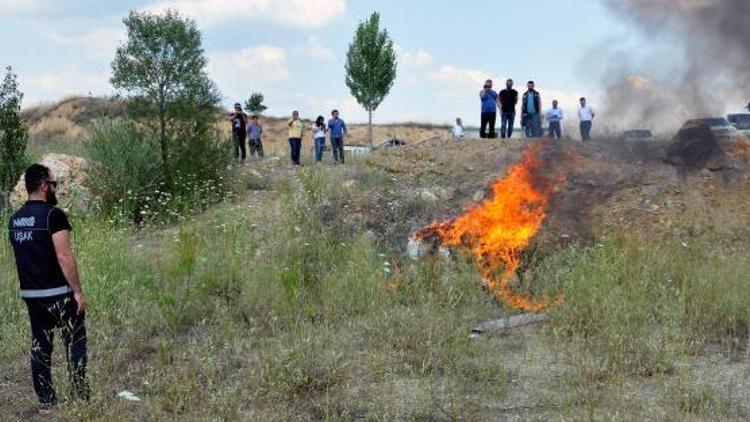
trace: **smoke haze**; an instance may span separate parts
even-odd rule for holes
[[[641,28],[648,40],[668,39],[675,47],[672,51],[655,51],[647,62],[633,65],[627,52],[598,52],[612,63],[605,71],[605,114],[618,120],[625,125],[659,129],[672,128],[686,118],[724,114],[729,104],[746,104],[749,99],[750,81],[750,0],[602,0],[609,9]],[[639,46],[639,54],[654,48],[655,44]]]

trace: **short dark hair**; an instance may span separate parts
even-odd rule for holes
[[[251,118],[251,119],[256,120],[260,117],[257,115],[253,115]]]
[[[580,101],[584,101],[587,99],[585,97],[581,97],[579,100],[580,103]]]
[[[331,111],[331,114],[335,113],[339,113],[337,109],[335,109]]]
[[[28,194],[32,194],[38,190],[44,182],[48,181],[50,177],[50,169],[44,165],[38,164],[33,164],[26,169],[24,177],[26,190]]]
[[[536,83],[532,80],[530,80],[526,83],[529,84],[534,84]]]
[[[240,103],[235,103],[234,106],[236,108],[242,108],[242,107]]]

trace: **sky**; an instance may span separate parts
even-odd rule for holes
[[[515,79],[519,92],[527,80],[535,80],[546,107],[557,98],[567,113],[574,113],[578,97],[587,96],[595,109],[602,90],[597,53],[605,45],[630,45],[643,41],[636,30],[606,9],[598,0],[474,0],[463,2],[440,0],[152,0],[95,1],[91,0],[1,0],[0,11],[0,66],[13,66],[25,95],[24,107],[58,100],[67,95],[111,95],[116,93],[109,82],[115,49],[126,37],[122,20],[131,9],[156,12],[171,8],[193,18],[201,29],[210,77],[217,83],[225,105],[242,102],[257,90],[265,95],[268,115],[285,116],[295,109],[309,119],[337,108],[348,122],[366,122],[367,115],[350,94],[345,84],[344,58],[356,26],[374,11],[381,13],[381,25],[387,29],[397,48],[398,74],[394,87],[374,115],[376,123],[415,121],[447,124],[459,116],[469,125],[480,118],[478,93],[485,79],[492,78],[498,87],[508,77]]]

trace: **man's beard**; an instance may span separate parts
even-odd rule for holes
[[[55,206],[58,204],[58,200],[56,196],[56,193],[51,191],[47,191],[46,195],[46,199],[45,197],[47,203],[53,206]]]

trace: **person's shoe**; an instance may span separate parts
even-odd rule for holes
[[[47,417],[52,415],[52,405],[50,404],[40,404],[37,412],[39,416],[43,417]]]

